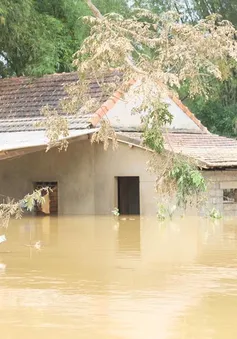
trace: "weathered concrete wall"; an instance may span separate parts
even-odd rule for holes
[[[147,171],[147,162],[149,159],[149,152],[139,148],[120,143],[119,147],[115,152],[110,148],[105,152],[102,145],[96,144],[92,145],[88,139],[70,144],[67,152],[58,152],[57,148],[47,153],[42,151],[26,155],[16,159],[0,161],[0,193],[7,196],[17,199],[21,198],[26,194],[32,191],[33,187],[33,182],[40,181],[58,181],[59,203],[59,214],[64,215],[76,215],[111,214],[111,210],[118,205],[117,196],[117,177],[122,176],[139,176],[140,182],[140,210],[142,215],[155,215],[157,212],[157,203],[159,199],[154,190],[155,177]],[[223,203],[223,189],[228,188],[237,188],[237,171],[203,171],[204,175],[208,183],[208,204],[207,209],[212,209],[214,207],[226,216],[237,215],[237,203]],[[198,212],[194,208],[187,211],[187,215],[194,215]]]
[[[94,214],[94,150],[89,141],[81,141],[76,143],[71,144],[66,152],[59,152],[56,148],[46,153],[42,151],[30,154],[13,160],[0,162],[0,180],[1,194],[9,196],[17,199],[21,198],[26,194],[32,191],[33,187],[33,182],[40,181],[58,181],[59,203],[59,214]]]
[[[209,209],[213,208],[213,207],[220,211],[224,216],[237,216],[237,203],[223,203],[223,189],[237,188],[237,171],[233,170],[226,170],[224,171],[207,171],[203,173],[207,181],[208,187],[208,205]]]
[[[140,94],[137,98],[137,95],[134,96],[133,87],[135,88],[140,85],[133,85],[130,92],[126,94],[124,100],[119,100],[109,112],[109,117],[111,125],[115,127],[123,127],[127,128],[130,127],[134,127],[141,128],[141,114],[133,114],[134,107],[139,107],[142,102],[142,98]],[[175,129],[179,129],[192,130],[200,131],[200,129],[192,119],[172,100],[168,97],[163,101],[168,104],[168,110],[173,115],[173,119],[171,124],[167,124],[167,128]]]
[[[22,198],[26,194],[32,191],[33,187],[33,182],[40,181],[58,181],[59,214],[63,215],[72,214],[111,214],[112,209],[117,205],[117,193],[116,176],[140,176],[140,194],[141,214],[156,214],[156,207],[154,187],[154,178],[146,170],[146,163],[148,159],[148,153],[141,149],[137,148],[131,148],[127,145],[121,144],[117,152],[110,149],[105,152],[102,145],[91,145],[90,141],[86,140],[70,144],[67,151],[58,152],[58,150],[54,149],[47,153],[43,151],[34,153],[9,161],[1,161],[0,172],[0,178],[1,194],[18,199]]]
[[[105,152],[102,145],[95,145],[95,214],[110,214],[112,209],[118,205],[117,198],[117,187],[116,178],[122,176],[139,176],[140,182],[140,212],[144,215],[155,215],[157,211],[156,196],[154,188],[155,178],[147,170],[147,163],[150,153],[136,147],[129,147],[129,145],[120,143],[118,148],[115,152],[110,148]]]

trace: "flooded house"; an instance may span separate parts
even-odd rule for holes
[[[77,73],[64,73],[45,76],[41,78],[31,79],[27,77],[0,79],[0,179],[1,195],[19,199],[36,188],[47,186],[52,188],[50,195],[50,214],[71,215],[110,215],[114,207],[118,207],[121,214],[142,215],[156,215],[159,199],[154,190],[155,176],[146,170],[151,151],[144,147],[142,143],[141,123],[139,115],[132,115],[132,109],[133,101],[107,98],[102,104],[98,111],[86,116],[68,116],[70,133],[67,138],[69,145],[67,151],[58,151],[57,147],[45,152],[48,141],[45,135],[45,131],[36,126],[36,122],[42,120],[41,109],[46,105],[56,109],[61,99],[65,97],[64,86],[77,81]],[[197,160],[208,183],[208,200],[210,207],[215,207],[225,215],[237,215],[237,141],[210,133],[192,113],[174,96],[167,98],[169,110],[173,117],[173,122],[167,127],[169,132],[165,136],[165,150],[183,154]],[[119,146],[114,152],[111,147],[105,152],[103,144],[91,143],[91,137],[98,129],[99,124],[105,113],[111,124],[116,130]],[[91,94],[95,99],[101,97],[100,89],[95,81],[91,87]]]

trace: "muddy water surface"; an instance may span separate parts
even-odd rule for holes
[[[213,339],[237,339],[237,220],[213,222],[201,219],[184,218],[163,224],[152,218],[130,218],[117,220],[112,217],[73,217],[55,218],[46,217],[42,218],[25,218],[19,221],[12,221],[6,233],[7,241],[0,246],[0,338],[7,339],[85,339]],[[40,240],[42,244],[42,251],[30,246]]]

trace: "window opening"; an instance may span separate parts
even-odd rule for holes
[[[36,215],[47,214],[54,215],[58,214],[58,183],[56,182],[35,182],[34,185],[34,189],[41,189],[45,187],[46,187],[50,188],[48,197],[44,199],[46,200],[45,207],[47,213],[42,212],[43,206],[38,206],[36,203],[35,211]],[[47,192],[43,190],[42,189],[42,193],[43,197]],[[47,204],[49,205],[47,208]],[[47,210],[48,208],[48,212]]]
[[[226,203],[237,203],[237,189],[224,189],[223,192],[223,202]]]

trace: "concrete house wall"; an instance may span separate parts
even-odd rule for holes
[[[156,210],[156,206],[154,198],[154,177],[149,174],[146,170],[146,163],[148,159],[148,153],[142,149],[136,148],[131,148],[126,144],[120,144],[118,151],[113,151],[111,148],[105,152],[102,145],[92,145],[88,139],[70,144],[68,150],[60,152],[55,148],[47,153],[44,151],[33,153],[14,159],[1,161],[0,174],[0,178],[1,194],[17,199],[21,198],[26,194],[32,191],[34,182],[54,181],[58,181],[58,196],[59,214],[64,215],[70,214],[75,215],[111,214],[112,209],[117,205],[117,200],[116,177],[121,176],[139,176],[140,182],[140,202],[141,214],[155,214]]]
[[[89,141],[82,141],[70,144],[67,152],[59,152],[56,148],[46,153],[45,151],[41,151],[23,156],[23,157],[5,161],[1,161],[0,172],[0,178],[1,194],[3,194],[18,199],[22,198],[27,193],[32,192],[33,186],[33,182],[40,181],[58,181],[58,192],[59,214],[94,214],[94,148],[90,145]]]
[[[134,107],[138,107],[142,103],[142,99],[134,95],[132,91],[125,95],[124,100],[119,100],[109,111],[108,117],[112,126],[126,129],[126,128],[131,127],[140,129],[141,125],[141,117],[147,114],[144,112],[140,113],[142,114],[134,113],[133,112]],[[189,130],[199,132],[200,128],[171,98],[167,97],[163,100],[168,106],[168,111],[172,114],[173,118],[172,123],[167,125],[166,127],[173,130]]]
[[[1,161],[0,172],[0,178],[1,194],[17,199],[21,198],[26,194],[32,191],[34,182],[41,181],[58,181],[58,202],[60,215],[106,215],[111,214],[112,209],[118,205],[117,196],[117,177],[124,176],[138,176],[140,188],[140,209],[141,215],[155,215],[157,211],[157,203],[159,199],[154,190],[155,177],[147,171],[147,162],[151,153],[138,147],[132,147],[124,143],[120,143],[118,149],[114,152],[110,147],[106,152],[101,144],[91,144],[89,140],[85,140],[70,144],[68,150],[60,152],[55,148],[47,153],[44,151],[35,152],[15,159]],[[223,189],[233,188],[237,188],[237,171],[233,170],[227,170],[225,171],[204,171],[203,173],[206,178],[208,185],[208,206],[210,209],[214,207],[227,216],[237,216],[237,203],[223,203]],[[187,211],[188,215],[194,215],[198,212],[194,208]]]
[[[95,145],[95,214],[109,214],[114,207],[118,206],[117,197],[117,191],[116,178],[122,176],[139,176],[140,190],[140,213],[146,215],[155,215],[157,210],[154,187],[155,181],[155,177],[148,172],[147,171],[147,161],[149,160],[150,152],[144,150],[136,147],[129,147],[129,145],[120,143],[118,148],[115,152],[110,148],[105,152],[102,145]]]

